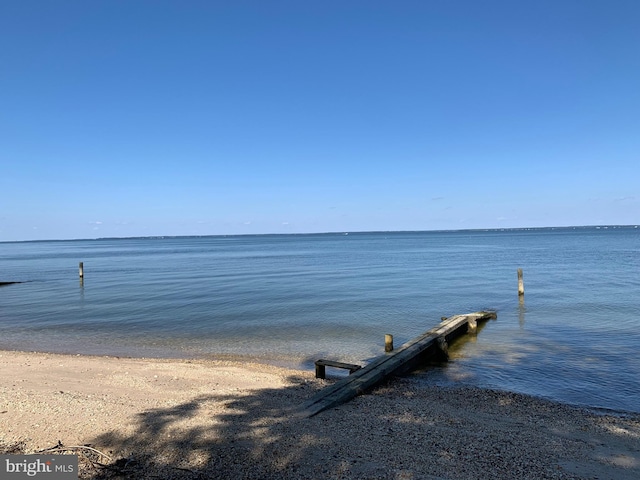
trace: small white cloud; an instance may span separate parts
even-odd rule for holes
[[[282,225],[289,225],[289,222],[282,222]]]
[[[251,225],[252,222],[248,221],[243,223],[245,224],[243,225]]]
[[[93,222],[89,222],[90,224],[95,225],[101,225],[104,223],[101,221],[95,221]]]

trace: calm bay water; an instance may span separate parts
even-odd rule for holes
[[[266,361],[311,369],[315,358],[326,357],[362,363],[382,353],[385,333],[393,333],[397,346],[437,324],[442,316],[481,310],[497,310],[498,320],[487,322],[476,337],[465,339],[451,346],[452,362],[417,374],[426,382],[445,384],[454,382],[515,391],[587,406],[640,412],[640,229],[632,227],[582,228],[494,231],[416,232],[157,238],[0,243],[0,281],[27,281],[0,288],[0,349],[136,356],[189,357],[229,354],[257,356]],[[516,268],[523,268],[526,292],[523,303],[517,296]],[[78,261],[85,262],[85,280],[81,282],[78,277]]]

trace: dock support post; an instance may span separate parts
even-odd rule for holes
[[[388,352],[392,352],[394,348],[393,343],[393,335],[389,334],[385,334],[385,352],[390,353]]]
[[[438,355],[437,356],[440,361],[444,361],[445,362],[449,360],[448,345],[448,343],[445,337],[441,336],[437,340]]]
[[[467,324],[467,333],[476,333],[477,331],[477,320],[475,319],[469,319],[468,323]]]
[[[83,264],[83,262],[79,262],[79,277],[82,278],[84,277]]]
[[[325,379],[326,377],[326,369],[325,365],[319,362],[315,362],[315,376],[316,378]]]
[[[524,295],[524,287],[523,276],[523,272],[522,268],[517,269],[518,279],[518,295],[520,296]]]

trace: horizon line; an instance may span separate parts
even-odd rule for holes
[[[234,237],[247,236],[280,236],[303,235],[339,235],[362,234],[391,233],[444,233],[467,232],[488,232],[511,231],[549,230],[558,229],[581,229],[590,228],[603,229],[628,228],[635,229],[639,228],[637,224],[594,224],[590,225],[575,225],[555,226],[533,227],[505,227],[483,228],[449,229],[419,230],[365,230],[347,231],[341,230],[321,232],[251,233],[212,234],[192,235],[148,235],[117,237],[74,238],[60,239],[18,240],[0,240],[0,243],[54,242],[73,241],[125,240],[140,239],[165,239],[188,238]]]

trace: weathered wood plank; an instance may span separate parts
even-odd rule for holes
[[[350,374],[362,368],[360,365],[346,363],[342,362],[320,359],[315,362],[316,372],[316,378],[325,379],[326,375],[325,367],[327,366],[349,370]]]
[[[441,324],[408,342],[392,353],[379,357],[363,368],[319,392],[298,408],[298,415],[309,417],[345,402],[369,389],[382,381],[390,375],[402,373],[411,369],[426,354],[430,354],[442,349],[445,344],[462,333],[466,333],[469,323],[477,323],[478,321],[496,317],[495,312],[477,312],[464,315],[457,315],[444,319]],[[437,340],[441,338],[440,345]]]
[[[320,359],[315,362],[317,364],[339,368],[354,370],[354,371],[359,369],[362,367],[359,365],[342,362],[324,359]]]

